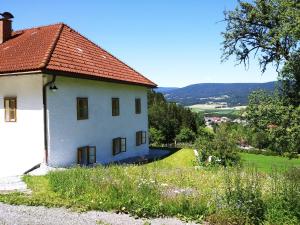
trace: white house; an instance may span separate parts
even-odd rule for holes
[[[139,155],[146,155],[148,151],[148,135],[147,90],[156,86],[155,84],[65,24],[57,24],[12,32],[12,15],[4,12],[0,21],[0,174],[10,175],[23,173],[37,164],[43,163],[55,167],[63,167],[78,164],[105,163]]]

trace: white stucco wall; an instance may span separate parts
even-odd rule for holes
[[[24,172],[37,164],[42,162],[44,157],[43,105],[42,98],[42,87],[43,83],[42,74],[37,75],[9,76],[0,76],[0,176],[5,176],[22,174]],[[17,97],[17,122],[5,122],[4,115],[4,97]]]
[[[84,146],[96,146],[97,150],[97,163],[105,163],[130,157],[140,155],[144,155],[148,153],[148,137],[146,144],[136,147],[136,131],[142,130],[148,132],[147,88],[133,85],[118,84],[114,83],[62,77],[57,76],[56,83],[58,90],[54,93],[48,90],[47,96],[49,120],[49,165],[57,167],[64,166],[69,166],[77,163],[77,148]],[[87,97],[89,106],[89,120],[77,120],[76,101],[77,97]],[[112,154],[112,138],[123,137],[127,138],[127,151],[114,156]],[[120,100],[120,116],[112,117],[111,97],[118,97]],[[135,98],[141,98],[142,110],[142,114],[135,114]]]

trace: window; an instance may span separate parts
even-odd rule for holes
[[[4,98],[5,117],[5,122],[16,122],[16,119],[17,101],[16,97],[8,97]]]
[[[120,115],[119,102],[119,98],[112,98],[112,116],[118,116]]]
[[[135,101],[135,113],[137,114],[141,114],[141,99],[140,98],[136,98]]]
[[[126,152],[126,138],[122,138],[121,137],[113,139],[113,155],[116,155],[122,152]]]
[[[77,98],[77,120],[84,120],[88,119],[88,98]]]
[[[140,131],[136,132],[136,146],[143,145],[141,144],[146,144],[146,132],[144,131]]]
[[[78,147],[77,154],[77,158],[78,164],[83,165],[88,165],[96,163],[96,147],[94,146],[87,146],[79,148]]]

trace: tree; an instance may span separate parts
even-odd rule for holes
[[[267,148],[280,154],[287,153],[289,154],[300,153],[300,106],[296,107],[289,105],[277,94],[270,94],[263,91],[256,91],[249,96],[249,104],[246,110],[246,117],[250,127],[256,132],[255,143],[256,147],[262,147]]]
[[[171,103],[166,101],[164,97],[161,93],[156,93],[153,91],[149,91],[148,96],[148,102],[149,122],[150,128],[154,128],[158,130],[162,133],[163,139],[163,144],[169,144],[174,142],[176,136],[183,127],[188,128],[195,133],[197,132],[197,129],[201,121],[199,121],[198,114],[194,113],[189,109],[175,103]]]
[[[300,42],[300,0],[254,0],[253,3],[239,0],[235,10],[224,12],[227,25],[225,32],[222,33],[224,39],[223,44],[223,54],[222,59],[226,60],[231,56],[235,56],[238,63],[244,63],[247,67],[250,57],[260,56],[258,58],[262,71],[265,72],[268,64],[275,64],[279,73],[281,64],[285,66],[285,70],[279,76],[285,80],[289,80],[289,88],[295,89],[299,91],[300,87],[300,74],[299,67],[295,67],[295,63],[299,66]],[[300,104],[300,93],[293,91],[293,98],[296,98],[296,104]]]
[[[149,129],[149,137],[150,143],[156,146],[159,146],[165,142],[165,136],[164,138],[163,134],[160,130],[156,130],[158,129],[152,127],[152,128]]]
[[[221,124],[216,130],[216,134],[212,135],[204,131],[205,136],[198,138],[194,146],[199,149],[199,157],[202,164],[211,156],[212,164],[220,164],[224,166],[232,166],[238,164],[240,161],[240,157],[237,150],[237,146],[233,138],[230,133],[230,126],[227,124]]]
[[[196,137],[196,135],[191,129],[187,128],[182,128],[179,133],[179,134],[176,135],[176,139],[178,142],[185,143],[190,143],[194,141]]]

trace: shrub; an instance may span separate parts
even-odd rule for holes
[[[176,141],[184,143],[189,143],[194,141],[196,136],[196,135],[193,131],[188,128],[182,128],[179,133],[180,134],[176,135]]]
[[[231,166],[239,164],[240,158],[235,141],[229,134],[228,129],[228,125],[222,124],[217,128],[216,133],[213,137],[200,138],[196,142],[196,146],[199,150],[200,160],[203,165],[203,162],[208,160],[210,156],[213,164],[211,165],[220,164],[226,167],[227,166]]]
[[[165,140],[165,138],[163,134],[160,130],[158,130],[155,128],[151,127],[149,130],[149,138],[150,144],[155,146],[159,146],[163,144]]]

